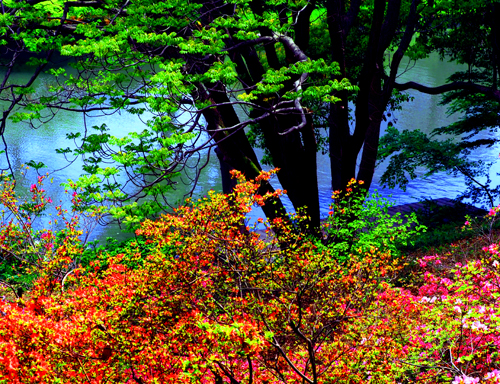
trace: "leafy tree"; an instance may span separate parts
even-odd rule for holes
[[[11,54],[6,64],[11,71],[21,53],[44,53],[44,58],[34,57],[30,62],[37,65],[34,77],[28,84],[10,87],[4,82],[1,96],[11,104],[3,114],[2,133],[9,114],[15,120],[42,120],[60,108],[84,113],[122,109],[141,115],[147,110],[155,114],[143,131],[126,138],[116,138],[102,126],[97,132],[82,138],[77,154],[86,155],[85,177],[78,184],[88,189],[88,202],[109,200],[115,205],[145,196],[152,197],[145,205],[114,209],[115,217],[137,216],[144,217],[164,209],[163,193],[172,185],[172,176],[193,164],[187,160],[213,145],[224,169],[237,169],[254,178],[261,168],[243,127],[252,126],[252,137],[267,149],[269,162],[281,169],[278,177],[296,208],[307,206],[312,225],[319,225],[319,207],[317,193],[316,155],[321,136],[316,125],[327,108],[334,189],[343,188],[355,174],[356,156],[365,145],[359,176],[370,185],[375,163],[380,122],[392,96],[395,71],[416,30],[419,13],[418,2],[391,1],[322,3],[206,1],[192,2],[75,2],[53,3],[39,2],[5,3],[3,10],[4,49]],[[45,96],[33,95],[31,86],[38,73],[48,68],[61,83]],[[356,98],[356,128],[352,136],[349,132],[347,93],[357,89],[344,79],[347,75],[359,89]],[[75,73],[69,73],[48,62],[55,52],[74,58]],[[384,70],[384,51],[395,46],[399,49],[391,65],[391,75],[386,78]],[[278,201],[263,207],[268,217],[274,217],[284,209]],[[129,182],[137,187],[133,193],[114,178],[116,173],[125,174]],[[248,112],[248,119],[240,120],[234,108]],[[358,40],[353,55],[344,47]],[[189,118],[181,123],[174,118],[182,112]],[[327,31],[328,41],[317,35],[320,30]],[[263,185],[263,193],[272,192],[270,185]],[[196,180],[201,164],[191,176]],[[16,106],[24,107],[24,111],[14,112]],[[230,183],[225,182],[225,191],[229,191]],[[70,149],[59,149],[67,155]]]
[[[47,17],[41,4],[15,3],[6,12],[5,34],[12,40],[11,44],[6,40],[8,50],[15,44],[13,57],[8,65],[12,67],[20,50],[39,52],[49,46],[64,55],[76,57],[75,66],[78,75],[66,74],[63,69],[52,68],[52,73],[63,81],[49,94],[33,99],[31,84],[13,88],[15,97],[7,96],[12,105],[4,114],[5,119],[16,104],[28,110],[12,115],[16,121],[27,119],[44,119],[44,111],[68,109],[85,113],[94,110],[126,109],[130,113],[142,115],[146,109],[155,114],[144,130],[125,138],[117,138],[108,133],[105,126],[97,127],[99,132],[85,136],[75,153],[87,156],[86,175],[78,184],[87,189],[89,202],[108,200],[117,203],[149,195],[153,199],[140,206],[130,206],[123,210],[118,207],[112,212],[118,217],[132,213],[139,218],[164,210],[165,202],[159,200],[172,184],[171,178],[186,167],[196,167],[193,179],[197,179],[199,169],[187,160],[216,145],[221,161],[255,178],[261,168],[242,128],[252,123],[268,123],[277,116],[288,116],[286,130],[289,134],[276,139],[290,141],[286,146],[295,162],[292,166],[302,167],[304,175],[312,178],[306,185],[317,185],[315,166],[316,147],[310,118],[301,103],[310,99],[334,101],[333,90],[352,88],[347,81],[330,80],[330,75],[337,72],[336,64],[328,64],[323,60],[310,60],[287,33],[294,19],[278,21],[279,7],[271,6],[269,11],[258,10],[254,13],[247,3],[234,4],[210,2],[188,3],[174,2],[160,5],[155,2],[98,4],[94,2],[66,2],[61,13]],[[290,176],[292,167],[284,167],[282,174],[288,177],[292,199],[297,207],[305,205],[312,207],[316,223],[320,220],[317,199],[304,198],[304,183]],[[264,45],[275,52],[276,63],[267,69],[258,59],[256,47]],[[258,62],[247,64],[260,70],[252,84],[246,84],[243,78],[246,51]],[[259,115],[249,121],[240,121],[234,110],[235,105],[260,111]],[[125,173],[129,183],[139,188],[133,194],[113,178],[118,172]],[[287,49],[289,62],[278,58],[275,49],[268,46],[275,43]],[[284,210],[278,201],[264,208],[271,217]],[[190,116],[187,122],[178,122],[174,117],[181,112]],[[39,72],[47,65],[47,59],[36,59]],[[309,74],[318,74],[318,79],[306,84]],[[265,185],[262,192],[272,191],[271,186]],[[112,167],[105,167],[106,160],[112,160]],[[60,149],[59,153],[68,154],[70,149]],[[78,139],[78,135],[69,134],[69,138]],[[11,32],[17,26],[22,32]]]
[[[420,48],[409,47],[416,34],[424,36],[433,20],[440,17],[447,3],[416,0],[322,1],[235,1],[145,2],[111,1],[104,2],[86,1],[51,3],[33,1],[5,3],[3,10],[4,49],[11,54],[5,65],[11,70],[23,52],[33,54],[30,62],[36,66],[33,79],[28,84],[11,86],[4,82],[1,96],[11,104],[3,114],[2,133],[9,115],[16,121],[42,122],[60,108],[86,114],[96,110],[105,113],[121,110],[141,116],[152,113],[144,128],[126,137],[116,137],[103,125],[85,136],[67,134],[79,145],[74,154],[85,156],[84,176],[76,183],[87,190],[86,202],[107,204],[115,217],[135,225],[143,218],[156,215],[169,205],[165,193],[175,185],[174,175],[184,174],[194,186],[203,167],[200,153],[213,147],[221,163],[224,191],[229,192],[232,186],[228,171],[235,168],[249,177],[256,177],[261,168],[253,147],[262,146],[266,153],[265,161],[280,169],[278,177],[296,209],[306,206],[311,226],[319,227],[316,153],[322,147],[330,153],[333,190],[342,190],[353,177],[364,180],[366,189],[370,186],[377,158],[381,123],[387,110],[400,104],[406,98],[396,90],[408,89],[416,84],[397,85],[396,78],[401,59],[406,52],[418,56]],[[32,85],[37,73],[50,70],[58,82],[46,95],[34,95]],[[55,53],[71,58],[74,69],[72,73],[49,61]],[[262,207],[271,219],[284,213],[282,203],[277,200]],[[355,121],[350,123],[349,100],[353,100]],[[270,185],[263,184],[261,194],[274,191]],[[60,148],[59,153],[70,156],[70,148]],[[362,154],[358,172],[355,164],[361,150]],[[389,62],[386,58],[387,50],[394,52]]]

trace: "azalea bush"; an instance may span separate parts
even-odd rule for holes
[[[491,230],[499,218],[500,206],[491,209],[486,218],[486,223],[490,224],[490,231],[484,234],[482,250],[464,258],[463,249],[456,245],[451,252],[444,255],[431,255],[418,260],[423,272],[423,282],[415,299],[424,304],[419,332],[411,341],[416,344],[419,353],[413,356],[412,363],[425,371],[424,376],[445,382],[453,378],[453,384],[482,383],[500,383],[499,363],[500,337],[500,307],[497,300],[500,295],[500,281],[499,238],[493,236]],[[449,267],[443,266],[451,260],[462,260]],[[465,227],[471,226],[471,222],[467,220]],[[485,226],[481,221],[480,226]]]
[[[137,231],[138,240],[132,241],[118,253],[102,250],[85,266],[76,265],[77,253],[64,252],[65,244],[56,242],[51,249],[51,262],[44,265],[48,272],[37,277],[30,291],[20,299],[0,301],[0,383],[95,383],[112,382],[135,383],[354,383],[447,382],[463,380],[496,380],[497,317],[495,276],[498,270],[489,254],[482,260],[460,265],[455,271],[440,270],[437,258],[421,260],[421,266],[425,279],[420,288],[396,288],[393,283],[404,266],[404,259],[383,243],[364,241],[358,250],[340,258],[341,250],[328,246],[318,246],[318,242],[296,230],[304,218],[297,216],[266,221],[267,235],[261,236],[245,225],[245,216],[252,208],[280,195],[282,191],[258,195],[259,185],[269,180],[274,172],[265,172],[250,182],[236,172],[238,183],[233,194],[225,195],[211,192],[203,199],[192,201],[155,221],[145,220]],[[360,206],[354,203],[335,213],[338,220],[352,221]],[[53,274],[53,262],[75,268],[60,281],[61,274]],[[356,241],[366,232],[361,231],[350,237]]]
[[[80,238],[85,230],[83,223],[90,223],[89,219],[95,221],[99,216],[99,210],[81,210],[81,200],[76,190],[72,190],[71,202],[67,208],[61,201],[56,204],[47,195],[44,185],[47,181],[48,175],[40,175],[36,177],[36,182],[30,185],[28,195],[22,199],[15,193],[15,182],[9,177],[5,175],[0,175],[0,204],[2,221],[0,225],[0,284],[12,294],[19,295],[31,286],[35,280],[43,276],[61,281],[68,272],[75,267],[78,261],[78,256],[84,248]],[[56,216],[52,217],[47,216],[46,212],[49,205],[55,205]]]
[[[419,262],[428,270],[425,274],[425,284],[421,287],[415,299],[424,305],[417,333],[413,337],[411,341],[419,352],[412,355],[409,361],[426,373],[419,375],[440,382],[445,382],[453,380],[454,384],[483,382],[497,383],[500,378],[498,351],[500,347],[500,309],[497,302],[500,286],[499,262],[488,258],[483,260],[472,260],[466,263],[459,263],[446,273],[439,268],[441,261],[439,256],[429,256]]]

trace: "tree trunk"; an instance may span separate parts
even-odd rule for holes
[[[296,117],[291,115],[265,119],[261,125],[265,140],[266,146],[269,150],[272,157],[273,165],[281,169],[277,175],[281,184],[286,191],[295,209],[305,208],[305,214],[311,219],[306,223],[315,228],[319,227],[320,221],[319,200],[317,174],[317,148],[312,118],[307,114],[307,124],[300,131],[296,130],[284,135],[279,134],[298,124]]]
[[[294,27],[295,37],[295,43],[299,46],[302,51],[306,52],[309,48],[310,34],[310,18],[315,7],[315,1],[311,1],[305,8],[301,9],[300,13],[296,16],[297,20]]]
[[[370,122],[366,132],[362,155],[357,178],[358,180],[362,180],[367,191],[372,183],[378,152],[380,129],[382,119],[382,115],[387,105],[382,103],[380,99],[382,95],[378,95],[377,99],[371,98],[370,105],[373,105],[370,109]]]
[[[344,90],[335,95],[342,100],[334,104],[330,104],[329,115],[329,137],[331,178],[332,190],[342,190],[350,179],[355,177],[356,160],[357,154],[352,146],[352,141],[350,133],[348,105],[348,94]],[[331,56],[333,61],[339,64],[340,71],[339,75],[333,76],[333,79],[340,80],[346,77],[346,61],[345,50],[346,26],[344,22],[345,15],[344,8],[344,4],[342,0],[332,0],[327,3],[327,16],[331,48]]]
[[[273,166],[281,169],[277,175],[282,186],[286,191],[295,209],[305,208],[305,215],[311,218],[307,223],[308,227],[318,228],[320,224],[319,199],[317,177],[317,163],[316,159],[317,147],[312,118],[308,116],[306,125],[300,131],[296,130],[284,135],[279,134],[299,124],[297,117],[292,114],[284,116],[271,116],[259,122],[258,126],[264,136],[265,144],[271,155]],[[233,54],[237,70],[243,80],[248,82],[247,87],[261,80],[264,71],[257,55],[252,54],[253,49],[244,48]],[[276,55],[269,52],[270,49],[275,50],[274,46],[268,45],[266,51],[267,58],[272,58]],[[258,117],[261,112],[253,110],[252,118]],[[260,101],[264,111],[268,106],[265,102]]]
[[[235,169],[241,172],[249,179],[253,179],[258,176],[262,170],[253,149],[248,141],[243,129],[231,130],[223,130],[223,128],[230,127],[239,124],[240,121],[233,107],[228,105],[206,110],[204,116],[207,122],[207,131],[213,138],[217,145],[217,155],[221,163],[221,169],[227,171]],[[209,98],[216,104],[229,102],[224,86],[220,82],[215,84],[208,94],[200,89],[200,94],[204,93],[204,98]],[[265,204],[262,208],[266,216],[271,219],[282,216],[287,212],[279,199],[272,199]],[[260,194],[272,193],[276,190],[267,182],[264,182],[258,192]],[[228,180],[227,174],[222,177]]]

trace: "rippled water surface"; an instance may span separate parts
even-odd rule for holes
[[[58,186],[69,179],[76,179],[81,173],[81,160],[77,158],[72,163],[68,163],[63,156],[55,153],[55,148],[65,148],[73,144],[66,139],[67,132],[84,132],[84,124],[82,116],[73,113],[61,111],[49,122],[36,129],[31,129],[24,123],[15,124],[11,123],[7,126],[5,138],[8,144],[8,151],[13,168],[18,171],[22,164],[30,160],[46,163],[54,181],[48,192],[54,200],[65,199],[64,190]],[[466,189],[463,178],[440,174],[424,179],[419,178],[409,182],[406,192],[381,188],[379,181],[386,165],[382,164],[377,168],[372,186],[373,190],[377,189],[382,196],[392,195],[391,199],[397,204],[403,204],[424,198],[455,197]],[[435,128],[448,125],[460,116],[447,116],[445,107],[438,105],[441,97],[422,94],[411,91],[414,100],[404,105],[403,110],[395,112],[392,116],[395,126],[400,129],[419,129],[427,133]],[[459,68],[454,64],[440,61],[438,57],[434,56],[418,63],[406,73],[402,73],[398,81],[402,82],[417,78],[424,85],[433,86],[443,84],[446,78]],[[125,113],[108,116],[96,116],[87,118],[87,126],[105,124],[110,128],[113,135],[120,136],[139,129],[142,122],[135,116]],[[320,201],[323,215],[327,215],[331,194],[329,160],[327,155],[318,154],[318,166]],[[219,166],[216,156],[212,153],[196,191],[199,196],[208,189],[221,190]],[[92,234],[92,238],[114,237],[121,238],[123,233],[115,226],[97,227]],[[498,159],[499,147],[493,147],[476,152],[473,156],[486,160]],[[12,82],[26,81],[30,73],[21,69],[13,77]],[[21,193],[26,193],[32,180],[19,178],[19,189]],[[41,93],[51,79],[43,75],[37,85]],[[172,193],[172,202],[182,199],[184,189]],[[252,213],[251,220],[263,214],[257,210]],[[7,165],[3,156],[0,165],[3,169]],[[292,204],[285,202],[289,209]],[[0,103],[0,110],[5,107]],[[424,174],[421,169],[419,175]]]

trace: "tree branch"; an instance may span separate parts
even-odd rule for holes
[[[277,36],[277,40],[281,42],[293,55],[297,62],[304,62],[308,60],[308,57],[293,40],[291,37],[281,35]],[[305,111],[301,105],[301,97],[297,97],[294,102],[295,109],[299,113],[301,121],[298,125],[292,127],[284,132],[278,134],[282,135],[286,135],[295,130],[299,130],[303,128],[307,123],[305,115]],[[308,73],[302,73],[298,80],[297,79],[293,84],[296,92],[300,92],[302,89],[302,84],[306,81],[308,77]]]
[[[385,96],[387,102],[391,96],[400,63],[412,40],[414,33],[417,21],[417,6],[420,0],[413,0],[410,9],[410,13],[408,17],[407,25],[402,39],[398,48],[393,57],[391,65],[390,74],[389,80],[385,82],[384,86]]]
[[[273,42],[275,38],[268,36],[263,36],[256,39],[248,40],[246,40],[240,43],[233,45],[233,46],[222,49],[221,52],[228,52],[240,49],[241,48],[247,46],[252,46],[265,42]]]
[[[464,90],[474,93],[479,93],[484,94],[493,98],[498,101],[500,101],[500,90],[498,90],[475,83],[467,82],[455,82],[447,84],[442,85],[437,87],[432,87],[426,86],[412,81],[405,83],[401,84],[394,82],[394,88],[400,91],[406,91],[404,90],[414,89],[420,92],[433,95],[436,95],[451,91]]]

